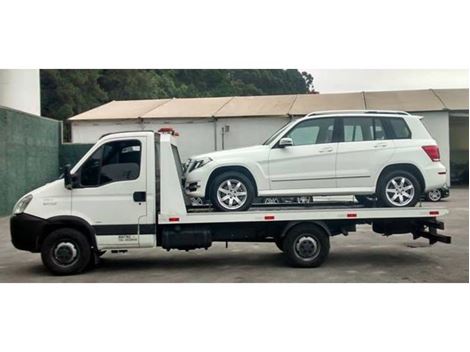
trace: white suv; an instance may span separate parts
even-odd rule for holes
[[[446,169],[440,161],[439,148],[418,117],[405,112],[387,111],[332,111],[313,113],[285,125],[261,145],[217,152],[191,157],[185,165],[185,190],[188,196],[209,199],[216,209],[224,211],[239,211],[248,209],[256,196],[267,197],[313,195],[355,195],[360,203],[377,202],[380,206],[395,207],[414,206],[424,192],[444,186],[446,179]]]

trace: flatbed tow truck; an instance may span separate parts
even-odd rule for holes
[[[216,212],[209,208],[193,208],[184,193],[182,183],[183,167],[179,157],[176,134],[170,129],[157,132],[145,131],[114,133],[103,136],[72,169],[66,167],[62,178],[30,192],[17,202],[11,220],[11,230],[12,242],[17,249],[41,253],[43,263],[52,273],[63,275],[79,273],[97,263],[101,254],[108,250],[121,252],[136,248],[161,247],[165,249],[191,250],[201,248],[208,249],[213,242],[273,242],[284,254],[288,263],[296,267],[318,267],[327,259],[330,248],[330,236],[353,233],[359,224],[369,225],[374,232],[387,236],[398,234],[411,234],[414,239],[421,237],[428,239],[432,245],[437,242],[450,243],[451,238],[437,232],[445,226],[437,217],[448,214],[448,209],[435,207],[393,208],[367,208],[352,202],[324,203],[317,205],[293,207],[254,207],[244,212]]]

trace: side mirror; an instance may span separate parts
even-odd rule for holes
[[[64,167],[63,171],[64,177],[64,184],[65,188],[71,190],[72,188],[72,179],[71,174],[70,172],[71,168],[70,164],[66,164]]]
[[[293,142],[292,138],[281,138],[279,142],[279,147],[284,148],[284,147],[293,146]]]

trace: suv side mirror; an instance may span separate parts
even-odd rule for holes
[[[64,184],[65,188],[71,190],[72,188],[72,177],[70,172],[71,168],[70,164],[66,164],[64,167],[63,174],[64,172]]]
[[[281,138],[279,142],[279,147],[283,148],[289,146],[293,146],[293,142],[292,138],[291,138],[285,137],[287,138]]]

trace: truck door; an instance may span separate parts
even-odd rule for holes
[[[95,229],[99,248],[139,247],[140,235],[148,232],[152,226],[147,223],[154,222],[147,219],[147,209],[146,194],[147,190],[146,163],[146,137],[134,137],[130,138],[114,139],[101,145],[85,160],[74,174],[74,186],[72,190],[72,214],[88,221]]]

